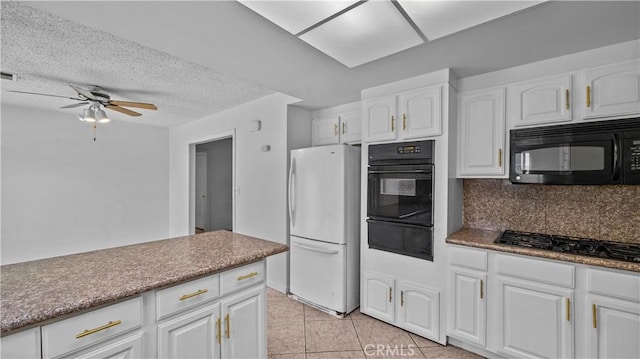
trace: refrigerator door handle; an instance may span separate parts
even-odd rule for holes
[[[334,255],[332,254],[337,254],[340,252],[337,250],[328,250],[320,247],[312,246],[307,245],[295,242],[291,243],[300,248],[315,252],[316,252],[324,254],[329,254]]]
[[[293,180],[294,176],[295,160],[295,158],[292,157],[291,163],[289,171],[289,176],[288,181],[289,179],[288,197],[289,217],[291,222],[291,226],[295,226],[295,222],[294,218],[295,206],[294,208],[295,201],[293,197],[294,193],[294,189],[293,188],[294,184]]]

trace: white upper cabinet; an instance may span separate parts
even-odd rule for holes
[[[313,120],[313,146],[336,144],[340,143],[339,128],[339,124],[340,120],[338,116],[324,119],[317,119]]]
[[[397,113],[396,115],[397,100],[396,96],[388,96],[388,97],[372,99],[363,101],[363,141],[368,142],[391,140],[396,139]]]
[[[572,86],[572,75],[563,75],[554,77],[523,82],[509,86],[507,95],[509,112],[509,121],[512,121],[514,127],[524,126],[537,124],[570,122],[572,119],[572,102],[571,97],[573,93]]]
[[[347,113],[339,116],[340,122],[340,142],[350,144],[359,143],[361,140],[362,117],[360,111],[353,112]]]
[[[400,136],[405,139],[409,139],[439,135],[441,134],[442,113],[442,86],[435,86],[402,93],[398,97],[398,116],[401,117]]]
[[[607,117],[631,115],[640,113],[640,61],[635,61],[601,67],[585,71],[584,76],[585,87],[584,92],[585,119]]]
[[[459,97],[458,150],[458,177],[502,177],[506,175],[505,166],[505,89],[501,88],[477,91],[470,93],[461,93]]]
[[[437,85],[403,92],[395,95],[371,99],[363,101],[363,141],[368,142],[413,139],[440,135],[442,123],[442,109],[444,85]]]

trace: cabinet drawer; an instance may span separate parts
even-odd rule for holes
[[[497,273],[501,275],[537,281],[539,282],[571,288],[575,288],[575,266],[542,260],[525,258],[514,256],[500,255],[496,255]]]
[[[242,288],[248,287],[264,281],[265,272],[264,267],[264,261],[261,261],[247,265],[221,273],[221,295],[227,295],[227,294]]]
[[[214,274],[206,277],[194,280],[178,285],[157,291],[156,293],[157,319],[161,319],[180,311],[188,309],[217,298],[220,296],[219,284],[220,280],[218,274]]]
[[[142,297],[136,298],[95,310],[42,327],[42,342],[43,358],[54,358],[78,349],[97,343],[141,326],[142,322]]]
[[[483,251],[469,249],[457,247],[449,246],[449,256],[450,264],[453,265],[476,270],[487,271],[487,252]]]
[[[640,302],[640,276],[632,274],[627,274],[611,272],[607,271],[590,269],[588,272],[589,288],[589,293],[598,294],[616,297],[622,299]]]

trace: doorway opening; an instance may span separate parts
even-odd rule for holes
[[[226,136],[195,144],[195,156],[194,171],[191,172],[193,177],[191,182],[194,186],[193,197],[193,204],[192,230],[194,234],[218,230],[227,230],[232,231],[234,227],[234,198],[233,193],[235,177],[234,172],[234,155],[233,136]]]

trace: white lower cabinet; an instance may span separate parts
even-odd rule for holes
[[[486,274],[481,272],[468,270],[460,267],[454,267],[452,266],[449,271],[449,289],[450,296],[448,321],[448,334],[452,337],[483,347],[486,345],[486,302],[485,295]]]
[[[266,358],[266,309],[265,292],[263,287],[259,286],[254,288],[245,290],[230,298],[223,300],[221,304],[224,332],[222,343],[222,358]]]
[[[588,273],[589,287],[587,300],[588,328],[589,357],[601,359],[610,358],[640,358],[640,275],[601,270],[590,269]]]
[[[565,288],[539,285],[535,282],[515,279],[499,278],[497,280],[499,289],[498,302],[499,311],[497,332],[498,342],[498,353],[507,356],[515,358],[571,358],[573,354],[573,328],[571,316],[572,308],[573,291]]]
[[[440,341],[439,312],[439,291],[423,287],[407,281],[398,280],[393,277],[363,270],[361,312],[376,318],[395,325],[406,330],[436,341]]]
[[[220,303],[217,303],[164,322],[158,325],[158,358],[220,358],[220,351],[222,336],[221,329]]]
[[[41,358],[41,344],[40,327],[29,329],[13,334],[0,338],[0,358],[9,358],[22,359]]]

